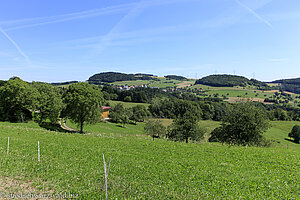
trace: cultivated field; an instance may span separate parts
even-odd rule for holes
[[[42,193],[65,193],[78,194],[81,199],[100,199],[106,197],[103,188],[104,178],[102,154],[105,154],[107,160],[112,158],[109,174],[109,197],[113,199],[239,199],[297,199],[300,195],[300,153],[299,145],[286,140],[287,134],[296,122],[273,122],[274,127],[268,131],[267,136],[276,142],[271,148],[229,146],[216,143],[191,143],[187,144],[158,139],[154,141],[143,133],[143,122],[136,125],[128,125],[126,129],[111,123],[101,123],[86,127],[86,131],[91,134],[72,134],[48,131],[40,127],[35,122],[23,123],[10,123],[0,122],[1,131],[0,138],[0,158],[1,180],[11,180],[5,191],[13,190],[18,191]],[[40,141],[41,151],[41,162],[37,161],[37,141]],[[218,125],[205,120],[202,126],[212,129]],[[10,149],[7,155],[7,137],[10,137]],[[69,123],[73,127],[77,127]]]

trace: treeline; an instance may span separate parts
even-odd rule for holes
[[[65,82],[61,82],[55,83],[50,83],[51,85],[56,86],[67,85],[75,83],[78,83],[78,81],[69,81]]]
[[[181,81],[187,80],[187,78],[182,76],[174,75],[166,75],[168,76],[163,76],[168,79],[173,79]]]
[[[192,101],[208,101],[219,102],[223,100],[221,98],[213,97],[202,98],[193,93],[189,91],[184,90],[180,91],[168,91],[166,92],[161,89],[157,88],[148,88],[138,87],[133,89],[127,90],[120,90],[111,86],[102,86],[102,91],[106,100],[115,100],[128,102],[143,103],[151,103],[152,99],[157,97],[161,98],[165,97]]]
[[[279,83],[281,84],[280,88],[281,90],[295,93],[300,94],[300,78],[295,78],[293,79],[283,79],[274,81],[271,83]]]
[[[24,81],[17,77],[9,79],[4,85],[0,86],[0,121],[20,122],[24,122],[29,120],[33,120],[37,122],[41,125],[50,121],[52,124],[57,124],[58,118],[68,118],[77,123],[80,128],[80,132],[83,132],[83,126],[86,124],[94,123],[100,120],[101,112],[101,107],[105,102],[101,90],[96,86],[84,82],[71,84],[68,88],[55,87],[47,83],[35,82],[29,83]]]
[[[144,80],[156,80],[156,78],[154,78],[152,74],[129,74],[114,72],[106,72],[102,73],[99,73],[92,76],[88,79],[88,82],[91,84],[101,85],[103,83],[112,83],[118,81],[125,81]]]
[[[0,87],[0,121],[23,122],[29,120],[33,118],[39,122],[41,122],[47,119],[53,122],[56,122],[58,118],[63,107],[62,100],[62,90],[51,85],[46,83],[42,83],[36,82],[28,83],[24,81],[17,77],[13,77]]]
[[[197,80],[195,84],[201,84],[216,87],[230,87],[239,86],[246,87],[247,85],[251,85],[259,87],[268,87],[268,85],[267,84],[260,81],[254,79],[250,79],[250,80],[246,78],[241,76],[231,75],[210,75]]]

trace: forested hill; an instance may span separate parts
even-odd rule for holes
[[[283,90],[295,93],[300,94],[300,78],[295,78],[291,79],[283,79],[274,81],[271,83],[280,83],[282,87]]]
[[[226,74],[222,75],[212,75],[204,77],[198,80],[197,80],[195,84],[200,84],[212,86],[217,87],[226,87],[241,86],[243,87],[249,85],[254,85],[260,87],[267,87],[267,84],[257,80],[253,79],[249,80],[249,79],[242,76],[231,75],[227,75]]]
[[[155,79],[152,74],[129,74],[114,72],[106,72],[102,73],[99,73],[92,76],[88,79],[88,82],[91,84],[100,84],[104,82],[105,83],[112,83],[118,81],[124,81],[143,80],[153,80]]]
[[[183,81],[187,80],[187,78],[182,76],[174,75],[166,75],[168,76],[163,76],[168,79],[173,79],[181,81]]]

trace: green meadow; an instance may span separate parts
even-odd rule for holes
[[[105,154],[106,160],[112,159],[109,174],[108,194],[110,199],[298,199],[300,195],[300,146],[288,140],[287,134],[296,122],[272,122],[273,127],[266,133],[266,137],[273,140],[273,145],[269,148],[230,146],[217,143],[185,143],[173,142],[163,139],[158,139],[154,141],[143,133],[144,124],[130,125],[125,128],[113,123],[100,123],[88,126],[84,130],[89,134],[72,134],[45,130],[33,122],[25,123],[12,123],[0,122],[1,131],[0,138],[0,167],[2,179],[7,177],[30,186],[35,192],[52,193],[65,193],[78,194],[80,199],[105,199],[105,192],[103,188],[104,178],[102,154]],[[219,124],[202,120],[201,124],[210,131]],[[41,155],[41,162],[37,160],[37,141],[40,141]],[[7,155],[7,137],[10,137],[10,149]],[[7,190],[17,189],[21,192],[24,188],[7,188]],[[77,128],[75,124],[68,122],[68,126]],[[171,121],[165,120],[166,125]]]
[[[151,87],[157,87],[162,89],[165,88],[179,86],[184,83],[192,81],[194,82],[195,80],[180,81],[178,80],[173,79],[169,80],[163,77],[157,77],[157,80],[144,80],[126,81],[118,81],[111,84],[116,85],[125,85],[132,86],[143,85],[147,85]]]

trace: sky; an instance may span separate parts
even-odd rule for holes
[[[0,79],[5,80],[17,75],[24,80],[31,81],[57,82],[74,80],[84,81],[96,73],[114,71],[128,73],[149,73],[160,76],[174,74],[192,78],[199,78],[213,74],[234,74],[265,81],[270,81],[278,79],[300,77],[300,0],[294,0],[86,0],[82,1],[66,0],[0,0]]]

